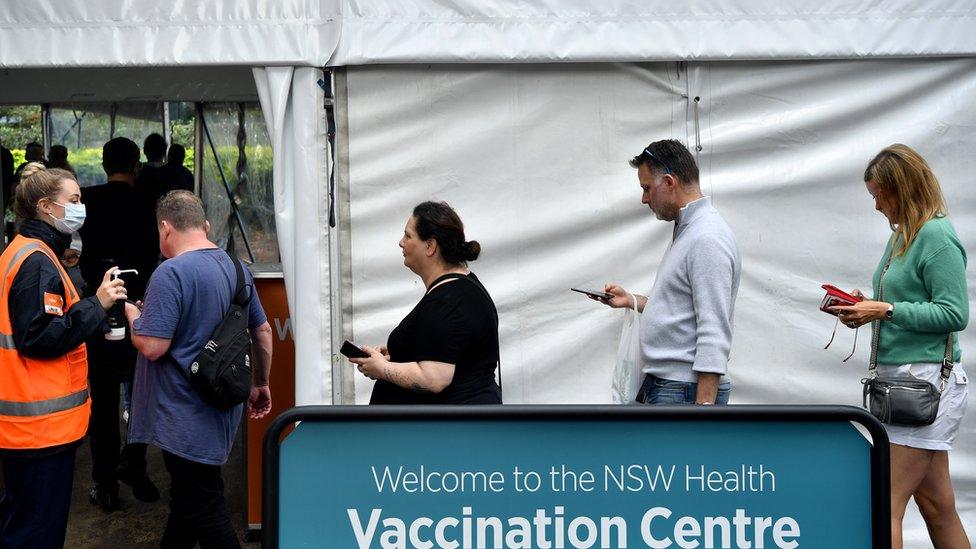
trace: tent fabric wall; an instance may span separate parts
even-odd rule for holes
[[[313,68],[270,67],[254,69],[253,74],[269,134],[272,140],[275,220],[296,349],[296,405],[332,403],[331,354],[330,289],[329,270],[328,175],[331,169],[323,105],[323,93],[317,82],[321,77],[321,71]]]
[[[35,0],[31,2],[8,3],[0,13],[0,67],[100,66],[221,65],[295,65],[322,66],[331,56],[339,36],[339,0],[209,0],[205,2],[157,2],[149,0],[88,0],[80,3],[57,0]]]
[[[661,0],[533,0],[276,0],[212,0],[205,2],[153,2],[149,0],[89,0],[85,2],[34,0],[0,12],[0,67],[50,67],[237,65],[339,66],[386,63],[511,62],[588,62],[601,61],[803,59],[973,55],[976,51],[976,6],[965,0],[918,2],[914,0],[884,0],[854,3],[843,0],[824,0],[813,5],[805,0],[713,0],[684,3]]]
[[[330,65],[349,65],[387,63],[515,62],[786,59],[970,55],[976,51],[976,36],[971,31],[976,20],[976,7],[970,1],[950,0],[933,3],[908,0],[885,0],[874,2],[824,1],[813,4],[804,0],[713,0],[702,2],[674,2],[666,0],[548,0],[529,2],[511,0],[346,0],[342,9],[342,35]]]
[[[976,90],[976,61],[969,59],[781,62],[465,66],[358,67],[347,70],[353,336],[362,344],[379,344],[424,293],[420,280],[403,266],[397,243],[413,205],[427,199],[446,200],[459,210],[469,238],[480,241],[484,255],[471,265],[493,296],[500,311],[505,398],[508,403],[608,403],[609,378],[622,316],[568,291],[570,286],[595,286],[611,280],[646,293],[671,234],[671,224],[659,222],[641,202],[635,173],[625,162],[650,141],[670,137],[701,146],[702,185],[736,232],[743,258],[743,278],[736,307],[735,336],[730,366],[734,403],[825,403],[858,405],[871,337],[862,328],[856,357],[842,365],[854,335],[843,327],[830,350],[823,349],[835,322],[818,310],[821,282],[866,289],[890,231],[860,180],[868,159],[893,141],[913,145],[926,157],[941,180],[957,230],[968,249],[976,248],[976,189],[969,183],[975,170],[976,116],[969,101]],[[966,524],[976,524],[976,401],[974,397],[950,458],[960,511]],[[925,546],[926,531],[914,509],[906,525],[910,546]],[[960,334],[964,369],[976,346],[973,327]],[[367,401],[371,382],[357,378],[356,401]],[[968,269],[971,303],[976,300],[976,276]],[[700,97],[697,126],[692,100]]]

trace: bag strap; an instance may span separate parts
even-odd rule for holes
[[[237,276],[232,304],[245,308],[248,306],[253,296],[253,292],[249,291],[245,292],[244,290],[252,286],[249,284],[245,284],[245,275],[240,260],[228,253],[228,255],[235,266]],[[189,372],[185,370],[167,353],[169,360],[180,374],[188,381],[192,381]],[[230,310],[223,316],[226,317]]]
[[[940,385],[939,389],[940,393],[945,389],[954,366],[952,358],[953,346],[953,333],[950,332],[947,337],[946,348],[940,374]]]
[[[940,373],[940,383],[939,392],[941,393],[945,389],[954,366],[952,359],[953,343],[953,334],[951,331],[947,336],[944,356]],[[873,322],[873,329],[869,367],[869,373],[873,379],[877,374],[877,361],[878,345],[880,337],[881,319]],[[879,278],[878,297],[878,301],[884,301],[883,280],[886,273],[890,266],[892,258],[892,253],[890,252]]]
[[[498,312],[488,292],[480,282],[465,275],[458,273],[449,273],[440,277],[433,282],[425,295],[429,294],[432,290],[442,282],[449,280],[465,280],[472,284],[480,290],[485,297],[493,306],[496,330],[495,331],[496,346],[499,350],[499,358],[497,363],[498,379],[498,386],[502,387],[502,375],[500,363],[500,343],[498,334],[499,322]]]
[[[228,253],[230,258],[236,269],[236,285],[232,300],[233,304],[237,305],[243,308],[248,306],[253,296],[253,292],[250,291],[251,284],[245,284],[246,279],[242,265],[239,259]],[[244,292],[245,288],[249,288],[247,292]]]
[[[872,335],[871,350],[869,364],[869,373],[872,378],[876,377],[878,347],[880,336],[881,320],[877,320],[872,323]],[[890,266],[892,258],[892,253],[890,250],[888,257],[879,277],[878,292],[877,301],[883,301],[883,280],[886,273]]]

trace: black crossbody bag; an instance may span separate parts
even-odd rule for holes
[[[188,379],[192,387],[205,402],[220,410],[229,410],[249,399],[252,380],[252,369],[250,359],[251,336],[248,328],[249,316],[249,306],[253,293],[251,284],[245,284],[246,278],[240,262],[237,258],[229,256],[236,267],[237,280],[233,300],[227,313],[201,351],[192,361],[188,373],[174,362],[179,371]]]
[[[911,376],[879,376],[877,372],[877,355],[882,321],[877,320],[874,326],[869,367],[870,377],[862,380],[863,388],[863,405],[873,415],[885,424],[911,426],[922,426],[931,425],[936,419],[941,396],[946,387],[953,368],[952,355],[952,333],[948,333],[940,376],[939,388],[925,380],[921,380]],[[879,279],[879,291],[878,300],[883,302],[883,279],[891,261],[890,255]]]

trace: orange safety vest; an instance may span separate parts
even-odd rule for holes
[[[85,435],[89,421],[91,403],[87,381],[87,352],[84,343],[61,357],[46,359],[31,358],[21,355],[15,347],[8,303],[13,282],[23,263],[32,253],[39,252],[45,254],[59,270],[65,291],[62,315],[79,299],[77,292],[59,260],[50,248],[40,240],[28,238],[18,235],[0,256],[0,271],[3,277],[0,312],[0,449],[37,449],[69,443],[80,439]]]

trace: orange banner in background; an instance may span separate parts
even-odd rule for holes
[[[258,294],[273,332],[273,357],[270,381],[273,405],[272,413],[260,420],[247,420],[246,433],[247,524],[256,528],[261,524],[262,474],[262,442],[269,425],[280,413],[295,406],[295,350],[291,320],[288,308],[283,278],[255,278]]]

